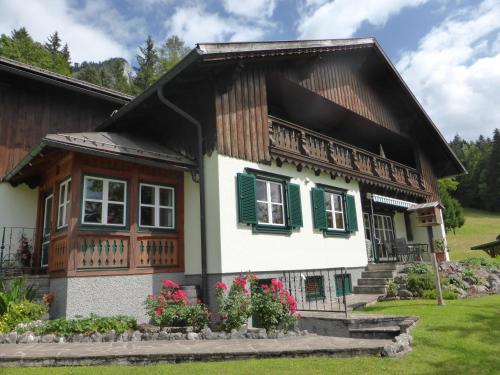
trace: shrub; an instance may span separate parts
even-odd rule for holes
[[[297,306],[296,300],[285,290],[282,282],[277,279],[271,279],[271,286],[265,285],[259,285],[257,277],[251,277],[251,287],[252,311],[254,316],[268,332],[281,328],[287,331],[295,327],[300,316],[296,314]]]
[[[454,291],[443,289],[445,290],[442,290],[443,299],[448,300],[453,300],[457,299],[457,295]],[[422,295],[423,300],[424,299],[437,299],[437,292],[434,288],[433,290],[425,290]]]
[[[485,258],[469,257],[463,260],[462,263],[466,265],[466,266],[475,267],[495,268],[500,268],[500,256],[498,256],[494,258]]]
[[[415,262],[417,263],[412,263],[408,265],[401,271],[402,273],[411,274],[432,274],[432,271],[430,267],[426,263],[422,262]]]
[[[387,287],[386,297],[396,297],[398,292],[398,288],[396,284],[394,282],[390,282]]]
[[[23,301],[33,301],[36,291],[36,289],[31,285],[27,285],[25,277],[16,277],[18,278],[11,279],[8,283],[3,280],[0,280],[0,317],[9,309],[9,305],[12,304],[19,303]]]
[[[10,303],[7,311],[1,316],[0,321],[0,332],[11,332],[18,324],[23,323],[28,323],[32,321],[41,319],[43,315],[47,313],[47,309],[45,305],[43,305],[24,300],[25,301],[14,303]]]
[[[424,291],[431,290],[435,288],[435,282],[431,274],[421,274],[411,273],[408,277],[407,287],[409,291],[413,293],[417,293],[419,296],[423,296]]]
[[[251,314],[251,299],[246,285],[248,280],[244,277],[235,277],[229,291],[227,291],[228,287],[225,283],[219,282],[215,284],[217,298],[218,310],[222,323],[223,329],[229,332],[233,329],[239,329],[242,325],[246,323]]]
[[[197,329],[201,329],[207,325],[209,320],[209,315],[207,307],[201,304],[193,305],[189,305],[186,292],[180,289],[179,285],[170,280],[166,279],[163,282],[162,288],[159,295],[149,295],[145,302],[147,313],[155,323],[162,327],[175,327],[192,326]]]

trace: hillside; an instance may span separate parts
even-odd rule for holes
[[[456,233],[450,232],[447,236],[451,259],[456,260],[460,260],[470,256],[487,258],[489,257],[484,251],[471,251],[469,247],[476,245],[493,241],[500,233],[500,213],[495,213],[473,209],[464,209],[465,217],[466,221],[463,227],[459,228]]]

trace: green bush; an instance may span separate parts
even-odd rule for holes
[[[407,289],[413,293],[417,293],[419,296],[423,296],[424,291],[431,290],[435,288],[435,282],[432,274],[420,274],[412,273],[408,275]]]
[[[398,293],[398,289],[397,285],[393,282],[390,282],[387,287],[386,297],[396,297]]]
[[[485,258],[469,257],[463,260],[462,263],[467,266],[474,267],[496,268],[500,268],[500,256],[498,256],[494,258]]]
[[[433,274],[432,270],[429,265],[423,262],[415,262],[417,263],[412,263],[407,265],[401,272],[403,273],[410,274],[423,274],[421,275],[428,274]]]
[[[122,333],[130,329],[135,329],[137,324],[135,318],[121,315],[107,317],[103,317],[93,314],[88,317],[83,317],[72,319],[58,319],[45,321],[39,326],[33,329],[34,333],[38,335],[53,334],[66,337],[72,334],[77,333],[88,335],[95,332],[104,333],[114,329],[118,333]],[[17,332],[22,334],[22,331]]]
[[[425,290],[422,295],[423,300],[424,299],[437,299],[437,292],[434,288],[433,290]],[[448,300],[453,300],[457,299],[457,294],[450,290],[445,290],[442,290],[442,293],[443,299]]]
[[[0,321],[0,332],[11,332],[18,324],[23,323],[28,323],[37,320],[41,319],[43,315],[47,313],[47,306],[35,303],[26,300],[21,302],[15,303],[10,303],[7,311],[1,316]]]
[[[36,289],[32,286],[26,284],[26,279],[23,277],[19,277],[10,280],[10,283],[0,279],[0,317],[9,309],[9,305],[12,304],[19,303],[26,300],[31,301],[33,300],[36,292]]]
[[[251,311],[252,305],[251,297],[247,288],[247,281],[246,277],[235,277],[231,286],[228,288],[226,284],[222,282],[218,282],[215,284],[217,299],[218,312],[221,319],[222,327],[225,331],[229,332],[233,329],[238,329],[247,322],[252,313]]]

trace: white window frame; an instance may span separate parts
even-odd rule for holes
[[[175,188],[169,186],[159,185],[144,183],[140,183],[139,188],[139,226],[142,228],[170,229],[175,229],[176,222],[175,218],[176,214],[175,209]],[[154,221],[155,225],[142,225],[141,210],[142,207],[149,207],[154,209]],[[142,196],[141,192],[143,186],[150,187],[154,188],[154,204],[148,204],[142,203]],[[160,226],[160,209],[172,209],[172,226]],[[160,189],[170,190],[172,193],[172,206],[160,205]]]
[[[82,216],[82,223],[87,225],[106,226],[122,227],[126,225],[127,209],[127,181],[123,180],[107,178],[98,177],[94,176],[85,176],[84,179],[83,191]],[[101,214],[101,223],[89,222],[85,221],[85,202],[93,202],[102,203]],[[86,198],[86,186],[88,180],[100,180],[103,182],[103,186],[102,199]],[[117,201],[108,201],[109,189],[109,182],[115,182],[120,183],[124,185],[124,198],[123,202]],[[123,205],[124,210],[122,223],[108,223],[108,205],[110,204]]]
[[[378,214],[374,214],[374,230],[377,240],[381,241],[385,240],[386,241],[394,241],[395,238],[394,225],[392,218],[392,216],[388,215]],[[378,227],[379,222],[381,225],[381,227]],[[391,225],[387,226],[387,224],[388,223]],[[382,234],[381,236],[378,234]]]
[[[70,208],[71,198],[69,193],[68,195],[68,187],[71,182],[71,178],[67,178],[67,179],[63,181],[59,184],[58,197],[57,220],[57,229],[61,229],[68,226],[68,220],[69,216],[67,215]]]
[[[331,213],[332,215],[332,221],[333,227],[327,227],[327,230],[332,231],[346,231],[346,220],[345,209],[344,194],[330,191],[324,191],[330,201],[331,209],[327,209],[325,204],[326,214]],[[342,218],[343,228],[337,228],[336,218],[336,213],[342,214]],[[334,199],[335,195],[336,196],[340,197],[341,205],[340,210],[335,210]]]
[[[256,200],[257,203],[263,203],[267,204],[268,214],[268,218],[269,222],[260,221],[259,216],[257,211],[258,225],[266,225],[280,227],[286,227],[286,217],[283,187],[283,183],[278,182],[259,178],[255,180],[266,183],[266,195],[267,201]],[[281,205],[283,214],[283,223],[279,224],[273,223],[272,209],[272,205]],[[275,184],[280,186],[281,203],[271,202],[271,184]]]

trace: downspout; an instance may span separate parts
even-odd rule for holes
[[[201,243],[201,262],[202,284],[201,286],[202,298],[205,304],[209,303],[207,268],[206,230],[205,209],[205,181],[204,174],[203,151],[202,127],[200,122],[183,110],[174,104],[165,97],[163,93],[163,85],[157,88],[157,94],[159,99],[164,105],[178,114],[189,122],[196,128],[197,138],[197,153],[200,191],[199,195],[200,207],[200,221]]]

